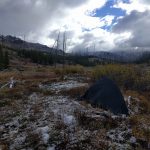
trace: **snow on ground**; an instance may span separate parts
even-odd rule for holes
[[[40,135],[41,134],[43,142],[45,143],[43,144],[47,144],[49,139],[49,132],[48,134],[49,130],[49,127],[47,126],[43,127],[41,127],[37,129],[37,131]]]
[[[49,96],[45,96],[41,94],[33,93],[30,95],[24,104],[18,116],[12,117],[8,122],[4,124],[0,124],[0,128],[1,134],[0,136],[2,141],[5,141],[5,144],[8,144],[10,150],[18,149],[29,150],[37,149],[46,150],[73,149],[94,150],[99,149],[98,145],[102,145],[106,147],[111,150],[111,147],[114,147],[119,150],[124,149],[132,149],[131,143],[136,142],[135,138],[131,136],[131,132],[130,127],[126,126],[127,117],[118,117],[113,115],[109,112],[101,109],[94,108],[88,105],[83,105],[78,101],[76,101],[68,96],[64,96],[56,93],[62,90],[66,90],[82,86],[87,86],[87,83],[79,82],[71,79],[63,82],[59,82],[48,85],[42,85],[38,86],[44,90],[54,90],[56,94]],[[120,125],[114,129],[111,128],[111,122],[116,122]],[[82,126],[81,122],[87,121],[87,123]],[[74,114],[78,109],[78,117]],[[103,124],[106,123],[107,132]],[[86,114],[86,116],[82,116],[82,114]],[[95,128],[94,130],[93,125]]]
[[[65,114],[63,116],[63,122],[67,125],[75,124],[76,122],[76,120],[74,116],[73,115],[69,115]]]
[[[45,89],[60,92],[58,91],[67,90],[74,88],[86,86],[88,86],[88,84],[86,83],[80,83],[77,81],[73,80],[69,80],[69,81],[60,82],[49,84],[51,85],[42,85],[41,83],[39,87],[42,89]]]
[[[28,135],[25,134],[29,131],[32,134],[37,136],[39,134],[39,138],[43,144],[49,145],[50,135],[51,130],[58,121],[63,121],[61,122],[68,126],[73,126],[76,124],[76,120],[74,116],[73,116],[75,108],[79,108],[80,105],[76,102],[75,103],[67,97],[60,96],[56,96],[40,97],[40,96],[33,93],[33,94],[29,96],[29,100],[27,105],[26,105],[24,110],[22,110],[22,114],[18,117],[13,118],[12,120],[4,125],[1,125],[0,128],[4,130],[5,132],[1,135],[1,139],[10,141],[10,149],[17,149],[22,147],[25,142],[27,142]],[[48,149],[54,149],[54,145],[52,148],[50,145]],[[21,128],[26,128],[22,130]]]
[[[55,150],[55,146],[51,146],[46,149],[48,150]]]
[[[2,139],[6,139],[11,142],[10,143],[10,148],[11,150],[24,148],[24,146],[27,147],[31,149],[36,149],[29,140],[35,141],[31,138],[37,138],[35,142],[39,143],[38,147],[42,146],[44,147],[43,149],[51,150],[55,150],[56,146],[55,144],[58,144],[65,139],[64,138],[69,138],[70,147],[74,147],[78,142],[83,141],[89,138],[92,134],[96,134],[94,133],[89,131],[89,130],[78,127],[78,124],[75,116],[74,115],[74,111],[78,109],[84,111],[88,114],[88,118],[90,116],[94,118],[103,118],[104,113],[100,113],[100,111],[98,116],[95,114],[99,111],[96,111],[94,116],[94,109],[88,110],[82,105],[81,106],[79,102],[73,100],[68,97],[60,96],[52,96],[42,97],[33,93],[33,94],[29,96],[29,101],[27,105],[20,116],[15,118],[10,122],[4,125],[5,130],[4,128],[5,132],[7,127],[8,131],[2,135]],[[61,123],[59,128],[63,128],[58,132],[56,129],[56,132],[54,127],[59,125],[58,123]],[[24,123],[24,125],[26,125],[25,129],[21,129]],[[54,141],[53,142],[53,138],[61,138]],[[91,146],[87,144],[90,150],[92,150]],[[56,133],[58,137],[53,137]],[[34,109],[38,109],[36,113]],[[30,146],[28,147],[28,143]]]

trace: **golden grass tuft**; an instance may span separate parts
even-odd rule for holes
[[[87,89],[87,87],[86,86],[82,86],[80,87],[72,88],[68,90],[62,90],[60,93],[64,95],[69,96],[72,98],[77,98],[83,95]]]
[[[92,71],[91,72],[91,77],[94,79],[99,79],[101,77],[106,76],[110,78],[115,81],[118,85],[126,90],[128,89],[132,90],[143,91],[149,91],[150,89],[150,73],[145,71],[142,71],[140,67],[141,66],[131,65],[127,65],[111,64],[107,64],[109,65],[98,66],[94,67]]]
[[[150,124],[149,115],[138,115],[140,114],[132,116],[129,118],[129,124],[131,125],[133,137],[134,136],[137,138],[135,139],[147,140],[145,141],[150,142],[150,130],[149,128]]]
[[[54,70],[56,74],[62,75],[62,74],[66,75],[67,74],[84,74],[85,71],[83,66],[77,65],[72,66],[74,65],[69,65],[71,66],[66,66],[63,68],[57,68]]]
[[[99,118],[93,118],[92,116],[88,116],[85,112],[82,112],[78,110],[75,110],[74,115],[75,113],[75,117],[76,117],[79,124],[81,126],[84,128],[92,131],[102,129],[111,129],[117,127],[118,125],[117,121],[113,120],[111,117],[107,118],[106,118],[102,120]]]

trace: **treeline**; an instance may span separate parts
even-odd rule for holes
[[[104,63],[112,63],[108,61],[104,61],[102,62],[98,60],[90,61],[90,60],[89,56],[75,55],[66,55],[65,53],[65,56],[58,54],[60,55],[53,53],[55,52],[45,52],[33,50],[29,50],[17,49],[19,50],[14,50],[16,51],[18,56],[22,58],[27,58],[29,59],[34,63],[45,65],[52,65],[56,63],[61,64],[66,63],[64,64],[76,65],[76,64],[84,66],[93,66]]]
[[[8,52],[7,51],[3,51],[3,49],[1,45],[0,46],[0,70],[1,70],[5,69],[9,67],[9,59]]]
[[[51,53],[39,51],[33,50],[26,50],[20,49],[16,50],[15,48],[15,52],[16,51],[18,56],[23,58],[27,58],[31,60],[34,63],[45,65],[52,65],[56,63],[60,63],[61,64],[65,62],[65,63],[70,64],[77,64],[85,66],[93,66],[97,64],[94,62],[90,62],[88,58],[88,56],[72,55],[64,55],[66,56],[56,54],[51,52]]]
[[[94,66],[98,64],[99,63],[95,61],[91,62],[89,59],[89,56],[74,55],[73,55],[71,55],[67,57],[67,60],[73,64],[78,64],[84,66]]]
[[[136,63],[140,64],[141,63],[150,63],[150,52],[147,52],[143,53],[141,57],[137,60],[136,59]]]
[[[17,55],[23,58],[27,58],[29,59],[34,63],[36,63],[44,65],[50,65],[54,63],[54,56],[50,53],[45,53],[40,51],[32,50],[17,50]]]

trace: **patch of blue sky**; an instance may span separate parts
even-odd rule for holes
[[[108,0],[105,5],[101,8],[96,10],[95,13],[96,14],[92,17],[101,17],[101,18],[106,16],[108,15],[115,16],[113,20],[111,25],[107,25],[107,24],[102,27],[101,28],[108,31],[111,31],[112,27],[112,26],[116,21],[117,23],[117,18],[123,16],[127,15],[126,14],[126,11],[122,10],[123,9],[113,7],[114,5],[115,3],[116,5],[117,0]],[[130,3],[130,0],[122,0],[123,3]]]
[[[103,17],[107,15],[111,15],[119,17],[120,16],[125,16],[126,12],[123,10],[119,8],[115,8],[113,7],[115,3],[115,1],[113,0],[108,0],[105,5],[101,8],[96,10],[95,13],[94,17]],[[127,4],[128,0],[125,0],[124,0],[124,3],[126,1]]]
[[[116,4],[116,2],[119,0],[108,0],[104,6],[99,9],[97,9],[94,13],[93,17],[98,17],[102,18],[108,15],[114,16],[114,18],[111,25],[107,25],[107,24],[99,28],[105,29],[103,30],[111,31],[111,30],[113,26],[113,24],[117,22],[117,18],[123,16],[127,15],[126,14],[126,11],[119,8],[112,7]],[[130,3],[131,0],[122,0],[123,3]],[[90,31],[90,29],[83,28],[82,30],[83,32],[86,31]]]

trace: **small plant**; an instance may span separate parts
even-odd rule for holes
[[[41,138],[39,134],[35,133],[32,131],[28,131],[27,134],[28,134],[26,139],[26,143],[29,143],[26,145],[29,145],[33,147],[35,149],[37,149],[41,140]]]
[[[85,112],[83,112],[77,111],[79,112],[75,112],[75,115],[78,121],[79,125],[86,129],[91,130],[96,130],[101,128],[102,124],[100,121],[96,120],[93,118],[87,116]]]
[[[78,98],[84,94],[87,89],[87,87],[83,86],[79,87],[73,88],[72,89],[66,90],[60,92],[61,94],[65,95],[69,96],[68,95],[73,98]]]
[[[63,130],[67,128],[67,127],[63,121],[61,120],[59,121],[57,121],[55,127],[56,130]]]
[[[0,70],[5,69],[9,67],[9,59],[8,52],[7,51],[3,51],[3,48],[0,44]]]
[[[0,150],[8,150],[8,144],[4,142],[0,141]]]
[[[111,64],[107,64],[109,65],[97,66],[93,69],[91,74],[93,79],[98,79],[104,76],[106,76],[115,81],[118,85],[126,90],[130,90],[145,91],[149,91],[150,79],[150,73],[148,72],[143,72],[140,67],[138,67],[134,65],[127,65]]]
[[[57,68],[54,70],[56,74],[62,75],[62,74],[66,75],[67,74],[84,74],[84,67],[83,67],[79,65],[71,66],[72,65],[68,66],[65,66],[65,68]]]
[[[142,143],[148,143],[144,146],[147,148],[147,146],[150,141],[150,132],[149,125],[150,127],[149,115],[134,115],[136,116],[131,116],[129,119],[129,123],[132,129],[132,134],[138,141],[142,141],[140,142],[139,142],[142,148],[143,148],[144,144],[143,146]]]

